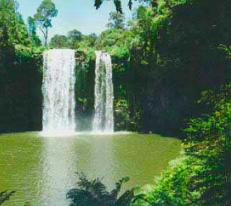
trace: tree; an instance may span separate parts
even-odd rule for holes
[[[37,29],[36,24],[34,18],[30,16],[30,18],[29,16],[27,20],[28,24],[28,33],[31,39],[33,45],[38,46],[42,43],[41,42],[38,36],[37,35]]]
[[[92,47],[94,46],[97,39],[97,35],[95,33],[91,33],[91,34],[84,36],[84,40],[87,42],[87,46],[88,44],[91,48]]]
[[[46,47],[47,46],[48,40],[48,29],[52,27],[52,18],[57,16],[58,12],[58,11],[56,8],[54,3],[50,0],[43,0],[39,7],[38,8],[36,13],[34,16],[35,21],[38,26],[44,37],[44,41]]]
[[[14,0],[0,0],[0,126],[0,132],[15,131],[26,131],[35,126],[37,129],[41,129],[40,116],[39,118],[42,98],[41,89],[41,70],[39,69],[41,64],[41,48],[36,47],[32,47],[30,35],[28,35],[28,29],[17,9],[19,4]],[[37,115],[37,120],[33,119],[33,110]]]
[[[156,4],[157,0],[128,0],[128,5],[131,10],[134,1],[145,2],[149,3],[154,6],[156,6],[157,2]],[[122,7],[122,3],[121,0],[113,0],[114,2],[115,7],[117,12],[122,13],[123,13]],[[95,0],[95,5],[96,9],[99,9],[103,2],[103,0]]]
[[[55,35],[55,36],[51,38],[50,45],[50,47],[55,48],[64,48],[68,47],[68,38],[64,35]]]
[[[68,33],[67,37],[69,42],[69,44],[71,48],[75,48],[80,41],[82,40],[83,36],[81,32],[75,29],[69,32]]]
[[[16,1],[14,0],[0,0],[0,48],[3,47],[8,47],[12,46],[16,44],[22,44],[27,45],[29,42],[28,33],[25,25],[23,21],[22,17],[17,10],[18,6]]]
[[[131,201],[134,195],[133,196],[134,192],[133,189],[125,192],[118,197],[120,193],[122,185],[128,181],[130,179],[127,177],[123,178],[116,183],[116,188],[114,189],[110,192],[108,192],[106,186],[102,183],[100,179],[89,180],[82,174],[79,179],[78,186],[78,188],[72,189],[67,193],[67,199],[71,199],[71,203],[70,206],[130,206]]]
[[[109,22],[107,26],[110,28],[119,29],[124,29],[125,27],[125,22],[124,24],[125,18],[125,16],[121,13],[115,12],[111,12],[110,15]]]
[[[29,16],[27,22],[28,20],[28,31],[30,35],[35,35],[36,33],[36,25],[33,17]]]
[[[81,41],[82,37],[82,33],[79,31],[75,29],[73,30],[67,33],[69,34],[67,35],[69,39],[71,39],[73,41]]]
[[[209,107],[207,112],[201,115],[201,117],[190,120],[189,126],[185,131],[186,137],[187,137],[183,144],[185,153],[182,157],[176,161],[172,162],[170,168],[162,173],[155,185],[152,192],[145,194],[139,195],[136,197],[137,203],[133,206],[146,206],[145,202],[149,202],[152,206],[189,206],[220,206],[218,205],[227,206],[231,205],[231,168],[230,164],[231,160],[231,107],[231,84],[227,84],[216,91],[203,91],[201,100],[199,102]]]

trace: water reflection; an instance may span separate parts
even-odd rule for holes
[[[129,176],[130,180],[128,184],[129,188],[139,184],[149,183],[153,181],[154,175],[158,175],[167,165],[169,160],[173,159],[179,154],[180,148],[180,141],[170,138],[163,138],[158,136],[150,135],[123,134],[114,136],[110,135],[103,135],[97,136],[84,134],[79,134],[75,136],[62,138],[46,137],[39,137],[35,133],[29,134],[25,133],[20,135],[6,135],[0,137],[0,191],[7,190],[11,191],[16,190],[16,194],[12,198],[9,203],[4,204],[7,206],[18,205],[27,202],[41,206],[65,206],[69,205],[66,199],[66,194],[70,189],[75,187],[78,180],[76,172],[83,172],[90,180],[98,177],[103,179],[102,181],[110,190],[118,180],[125,176]],[[122,189],[129,189],[127,187]]]
[[[74,152],[74,139],[69,137],[68,141],[63,138],[45,138],[44,141],[44,146],[42,156],[43,161],[42,168],[43,168],[42,175],[42,183],[41,187],[43,187],[40,201],[40,205],[45,206],[55,205],[58,206],[64,206],[69,204],[65,198],[66,192],[73,186],[75,182],[74,176],[75,172],[76,164],[76,156]]]
[[[41,157],[42,161],[42,172],[40,186],[40,191],[42,191],[40,202],[40,205],[45,206],[55,205],[58,206],[63,206],[68,205],[68,201],[65,198],[66,194],[71,188],[75,187],[77,180],[76,172],[84,172],[89,179],[98,177],[103,178],[102,181],[110,190],[115,183],[119,179],[115,169],[112,152],[112,144],[113,142],[111,137],[105,136],[100,137],[91,135],[90,136],[81,135],[77,137],[57,138],[43,138],[43,149]]]
[[[94,178],[99,177],[97,178],[102,178],[102,182],[110,189],[114,186],[115,182],[118,181],[118,177],[116,174],[117,170],[115,170],[115,164],[112,151],[113,149],[113,145],[112,136],[108,135],[105,135],[101,136],[89,136],[88,138],[90,142],[91,140],[90,158],[88,159],[88,163],[89,169],[84,168],[84,172],[87,176],[89,178]]]

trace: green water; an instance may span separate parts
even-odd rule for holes
[[[90,178],[103,177],[103,181],[110,189],[119,178],[126,176],[130,176],[130,181],[126,184],[125,189],[134,186],[152,183],[155,176],[160,174],[163,169],[167,167],[169,161],[177,157],[180,152],[180,141],[173,138],[168,138],[155,135],[127,134],[105,135],[98,136],[81,134],[71,137],[58,137],[54,138],[42,137],[37,133],[23,133],[19,134],[9,134],[0,136],[0,191],[9,190],[15,190],[16,194],[4,205],[9,206],[18,206],[23,203],[28,202],[42,206],[65,206],[69,204],[65,197],[66,192],[74,186],[77,181],[77,177],[76,172],[83,172]]]

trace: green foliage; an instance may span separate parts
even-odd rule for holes
[[[134,1],[145,2],[147,2],[153,5],[157,4],[156,3],[156,0],[128,0],[128,6],[131,10]],[[122,4],[121,0],[113,0],[115,7],[117,12],[122,13],[123,13]],[[104,0],[95,0],[95,5],[96,9],[99,9],[102,4]]]
[[[115,29],[124,29],[125,25],[125,16],[121,13],[114,12],[110,12],[110,16],[108,26],[107,24],[108,28]]]
[[[208,92],[209,95],[203,94],[203,101],[207,98],[206,102],[210,102],[210,98],[214,109],[209,115],[202,115],[202,117],[191,120],[187,129],[185,129],[186,135],[186,139],[184,143],[184,147],[185,153],[182,159],[172,163],[171,167],[166,171],[162,175],[153,188],[152,192],[138,194],[136,198],[135,205],[153,205],[159,206],[163,205],[182,206],[204,206],[210,205],[217,206],[222,205],[227,206],[231,204],[231,168],[229,164],[231,160],[231,140],[230,136],[231,132],[231,86],[230,84],[224,87],[223,87],[216,93]]]
[[[115,103],[122,101],[127,101],[129,110],[129,122],[135,122],[135,128],[139,128],[139,131],[146,132],[152,131],[170,135],[175,135],[181,133],[181,128],[185,126],[187,119],[193,116],[198,116],[205,107],[201,104],[195,104],[201,92],[205,90],[218,88],[222,84],[229,82],[231,80],[230,69],[230,57],[228,57],[230,41],[230,16],[231,6],[227,0],[220,2],[186,0],[160,0],[156,1],[152,1],[152,6],[140,6],[134,15],[134,18],[127,25],[119,26],[122,20],[117,18],[123,16],[119,13],[111,12],[110,28],[100,34],[96,41],[89,46],[84,38],[74,47],[88,56],[93,57],[92,53],[96,50],[102,50],[111,54],[113,61],[113,79],[115,91]],[[116,19],[121,21],[115,23]],[[99,5],[104,1],[99,1]],[[128,125],[124,123],[120,125]],[[89,67],[89,70],[94,69]],[[116,114],[117,117],[121,116]]]
[[[217,99],[211,103],[214,104],[215,111],[208,117],[195,119],[191,120],[189,128],[185,130],[187,133],[187,139],[185,146],[186,155],[191,156],[197,160],[195,164],[199,169],[190,182],[200,194],[200,198],[198,200],[198,205],[223,205],[227,206],[231,204],[231,168],[229,164],[231,160],[231,140],[230,136],[231,132],[231,85],[227,85],[218,95],[219,100],[216,95],[212,100]]]
[[[35,21],[33,17],[28,17],[28,33],[32,41],[33,48],[34,47],[38,46],[37,47],[41,45],[41,42],[38,36],[37,35],[37,29]]]
[[[109,29],[101,34],[97,40],[96,44],[96,48],[99,49],[104,50],[108,52],[114,56],[114,57],[118,57],[119,59],[128,58],[129,56],[129,45],[132,39],[132,37],[129,32],[130,31],[123,32],[123,30],[119,29]]]
[[[78,30],[74,29],[74,30],[67,32],[69,33],[65,36],[66,35],[56,35],[51,38],[49,45],[52,48],[69,48],[77,50],[80,52],[84,52],[87,53],[94,48],[97,37],[97,35],[93,33],[88,35],[84,35],[80,32]]]
[[[75,29],[76,30],[73,30],[69,32],[68,33],[67,37],[68,39],[70,48],[78,48],[79,43],[82,41],[83,37],[82,33],[79,31]]]
[[[0,86],[1,90],[0,95],[0,126],[1,124],[0,132],[4,132],[40,130],[41,128],[42,102],[41,86],[42,80],[41,64],[42,62],[41,54],[42,50],[38,49],[29,48],[22,45],[17,45],[15,48],[14,53],[8,53],[8,56],[4,56],[2,60],[4,64],[0,66],[1,77],[0,78]]]
[[[34,41],[35,31],[31,26],[28,30],[20,15],[17,10],[17,2],[12,0],[0,0],[0,126],[0,132],[35,130],[39,130],[41,127],[41,106],[42,102],[41,93],[41,54],[43,49],[39,47],[35,47]],[[32,32],[34,36],[32,37]]]
[[[136,128],[143,132],[156,132],[174,135],[180,133],[180,128],[184,127],[188,118],[198,115],[204,108],[203,104],[197,105],[196,101],[203,90],[213,89],[231,80],[229,50],[230,40],[230,5],[228,1],[224,0],[220,3],[214,0],[214,2],[209,1],[197,2],[190,0],[158,0],[151,6],[140,6],[134,15],[134,19],[126,25],[123,20],[123,14],[111,12],[110,28],[103,32],[98,37],[94,34],[88,35],[81,34],[78,30],[72,30],[66,35],[57,35],[52,38],[50,44],[50,48],[71,48],[76,50],[78,62],[76,70],[77,74],[81,73],[81,85],[75,86],[79,89],[78,93],[80,101],[76,100],[80,105],[77,111],[90,116],[93,110],[92,96],[94,95],[94,50],[101,50],[111,53],[113,61],[113,78],[115,89],[115,104],[123,101],[127,102],[126,109],[119,106],[119,110],[129,111],[123,116],[115,114],[122,121],[118,129],[122,129],[122,124],[128,128]],[[57,11],[52,3],[48,6],[44,3],[38,9],[41,14],[42,8],[50,15],[46,21],[43,17],[39,23],[38,13],[34,18],[29,18],[28,25],[28,31],[17,10],[15,2],[11,0],[1,0],[4,9],[1,13],[0,42],[8,51],[1,52],[2,58],[6,62],[18,60],[21,62],[30,60],[30,55],[38,55],[43,50],[35,48],[40,44],[36,34],[37,28],[45,25],[48,29],[51,25],[52,16],[57,15]],[[14,48],[24,49],[19,54]],[[83,81],[89,80],[87,84]],[[15,31],[19,31],[18,35]]]
[[[187,158],[181,158],[170,162],[170,166],[167,170],[162,173],[161,177],[156,178],[155,186],[153,186],[151,191],[146,192],[146,191],[138,193],[135,198],[134,202],[134,206],[166,206],[164,205],[173,206],[196,206],[195,200],[199,195],[198,193],[190,189],[190,178],[195,174],[196,170],[192,165],[194,160]]]
[[[129,129],[130,119],[129,106],[127,101],[126,100],[118,99],[120,100],[116,101],[115,106],[115,115],[116,123],[115,121],[116,127],[119,130],[126,130],[124,129],[128,130]]]
[[[116,183],[116,187],[110,192],[107,191],[106,186],[102,183],[100,179],[89,180],[83,175],[79,176],[78,188],[74,189],[71,189],[67,194],[67,199],[71,199],[71,202],[70,206],[129,206],[132,198],[133,196],[133,192],[132,190],[128,190],[118,197],[122,186],[125,183],[130,179],[126,177],[124,178],[123,178]]]
[[[180,159],[171,163],[169,169],[164,172],[150,191],[139,192],[134,199],[134,205],[183,206],[231,205],[231,169],[229,164],[231,155],[231,109],[230,84],[225,86],[220,89],[220,85],[231,81],[231,50],[230,31],[231,21],[231,7],[230,0],[206,0],[202,1],[190,0],[170,0],[146,1],[152,4],[151,6],[140,6],[137,10],[132,21],[125,25],[120,0],[114,1],[118,13],[111,13],[109,28],[97,37],[95,34],[85,35],[77,30],[72,30],[66,35],[56,35],[51,39],[50,48],[71,48],[76,50],[77,65],[76,72],[78,79],[76,86],[78,116],[88,117],[84,120],[84,125],[89,125],[93,109],[95,50],[101,50],[109,52],[113,59],[113,77],[115,96],[115,113],[116,129],[123,129],[177,134],[185,124],[188,118],[200,116],[191,120],[185,132],[184,153]],[[0,132],[12,131],[41,130],[41,119],[42,97],[41,91],[42,73],[42,53],[44,48],[40,47],[40,42],[37,35],[37,26],[43,32],[46,45],[48,36],[48,30],[52,25],[51,20],[58,14],[55,5],[49,0],[44,0],[33,17],[28,18],[28,29],[17,9],[17,2],[13,0],[0,0]],[[128,191],[118,199],[118,193],[124,180],[120,181],[112,192],[107,192],[105,187],[99,179],[89,181],[83,176],[78,184],[78,188],[69,191],[67,197],[72,200],[72,205],[129,205],[133,191]],[[0,193],[0,203],[8,198],[12,193]],[[95,0],[95,5],[98,9],[104,0]],[[196,103],[202,91],[202,98]],[[133,1],[128,0],[130,8]]]
[[[49,46],[52,48],[68,48],[69,44],[68,46],[68,40],[66,36],[64,35],[56,35],[52,37],[50,41]]]
[[[47,46],[48,36],[48,30],[51,26],[52,28],[52,18],[56,17],[58,13],[58,11],[56,8],[54,3],[50,0],[43,0],[39,7],[38,8],[35,15],[34,16],[34,20],[38,26],[40,30],[44,36],[45,42],[45,46]]]
[[[210,88],[215,88],[231,80],[229,69],[230,67],[230,62],[218,45],[230,45],[230,40],[227,36],[231,35],[229,27],[230,23],[230,14],[231,8],[229,3],[225,0],[221,2],[201,1],[195,3],[194,1],[166,1],[160,0],[156,7],[151,8],[141,7],[137,10],[136,18],[131,23],[131,31],[133,34],[133,47],[129,50],[130,56],[130,66],[134,71],[132,75],[135,79],[133,85],[137,84],[136,89],[136,98],[140,105],[142,113],[142,121],[145,126],[145,130],[151,130],[157,132],[165,132],[175,134],[179,132],[179,128],[184,127],[186,120],[192,116],[196,116],[203,108],[195,104],[201,92]]]
[[[17,5],[16,1],[12,0],[0,0],[0,49],[11,47],[15,44],[23,44],[27,45],[31,42],[30,41],[28,37],[27,30],[25,25],[20,14],[18,13],[17,9]]]
[[[16,192],[14,191],[9,192],[7,191],[3,191],[5,192],[0,192],[0,205],[1,205],[5,202],[9,200],[11,196]]]

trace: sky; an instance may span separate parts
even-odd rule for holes
[[[94,6],[94,0],[53,0],[59,12],[57,17],[53,19],[53,28],[51,28],[49,32],[49,36],[51,37],[55,34],[67,34],[67,32],[71,30],[76,29],[80,31],[84,34],[94,33],[98,34],[105,30],[108,20],[110,11],[116,11],[112,1],[105,1],[100,9],[96,10]],[[35,13],[42,0],[17,0],[19,4],[19,11],[22,15],[25,21],[27,20],[28,16],[33,16]],[[129,10],[127,4],[128,0],[122,0],[124,12],[126,14],[126,18],[129,19],[132,17],[133,12]],[[133,8],[138,7],[135,3]]]

